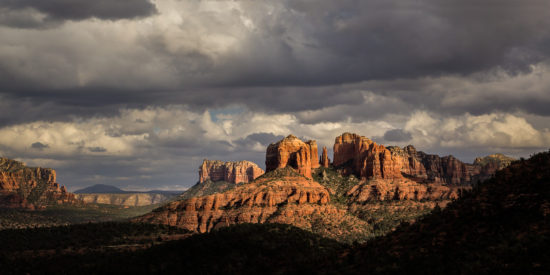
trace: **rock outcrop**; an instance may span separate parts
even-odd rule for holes
[[[366,179],[369,178],[394,179],[402,179],[401,168],[403,161],[402,157],[396,154],[392,154],[385,146],[377,144],[371,140],[365,137],[350,133],[345,133],[335,139],[334,150],[334,156],[333,165],[336,167],[342,167],[345,175],[353,174],[360,178]]]
[[[272,171],[279,168],[291,167],[297,170],[299,174],[309,178],[312,178],[312,170],[319,167],[318,151],[316,141],[312,140],[304,142],[292,135],[290,135],[280,141],[269,145],[266,154],[266,172]]]
[[[144,206],[161,203],[166,201],[173,197],[162,194],[146,193],[136,193],[120,194],[98,193],[92,193],[90,194],[77,194],[76,198],[81,200],[86,203],[108,204],[112,205],[127,206],[135,207],[136,206]]]
[[[31,167],[27,167],[21,162],[4,158],[0,158],[0,207],[19,208],[21,207],[30,209],[41,208],[54,204],[76,204],[82,202],[75,198],[74,194],[68,192],[64,186],[60,186],[56,181],[56,174],[55,170],[49,168]]]
[[[446,186],[439,184],[422,184],[414,181],[406,180],[395,181],[389,180],[374,180],[376,181],[364,182],[351,188],[347,193],[352,202],[380,201],[393,200],[412,200],[419,201],[424,200],[437,201],[457,199],[462,191],[471,189],[470,187]]]
[[[328,168],[330,164],[330,160],[329,160],[326,146],[324,146],[323,149],[321,159],[321,166],[327,168]]]
[[[341,170],[344,175],[353,174],[362,179],[384,179],[401,180],[405,177],[418,182],[460,185],[468,185],[478,180],[483,180],[488,178],[498,170],[509,165],[512,159],[500,154],[489,156],[485,158],[478,158],[474,164],[468,164],[461,161],[451,155],[442,157],[418,151],[411,145],[401,148],[393,146],[386,147],[379,145],[367,138],[356,134],[345,133],[335,139],[333,165]]]
[[[327,205],[330,199],[328,191],[322,186],[310,179],[304,177],[287,168],[276,170],[270,175],[262,177],[251,183],[220,193],[173,202],[155,210],[151,213],[135,219],[134,221],[164,224],[175,226],[198,232],[206,232],[218,227],[241,223],[264,223],[276,218],[277,223],[299,216],[308,215],[324,209],[319,207]]]
[[[209,180],[216,182],[219,181],[223,181],[236,184],[239,183],[248,183],[264,174],[264,170],[259,167],[254,163],[248,161],[226,162],[215,160],[209,160],[205,159],[199,169],[199,184]]]

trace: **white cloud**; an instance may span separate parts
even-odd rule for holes
[[[499,148],[537,148],[550,147],[550,131],[547,129],[537,130],[524,118],[513,114],[497,113],[476,116],[469,114],[451,117],[440,117],[436,114],[423,111],[418,111],[413,114],[405,125],[404,130],[412,135],[412,144],[427,148],[466,148],[470,147]]]

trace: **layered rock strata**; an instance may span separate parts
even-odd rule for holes
[[[299,175],[286,172],[286,176],[262,177],[252,183],[235,188],[225,192],[201,197],[196,197],[180,201],[175,201],[155,210],[151,213],[135,219],[134,221],[164,224],[181,227],[198,232],[206,232],[219,227],[240,223],[263,223],[273,219],[279,222],[284,222],[296,216],[310,215],[316,211],[326,211],[319,206],[326,206],[329,202],[329,193],[325,188],[312,180]]]
[[[236,184],[239,183],[248,183],[264,174],[264,170],[259,167],[254,163],[248,161],[228,162],[224,162],[216,160],[209,160],[205,159],[199,169],[199,183],[202,183],[208,180],[215,181],[223,181]]]
[[[279,168],[291,167],[297,170],[299,174],[309,178],[312,178],[312,170],[319,167],[318,151],[316,141],[312,140],[305,142],[292,135],[289,135],[282,140],[276,143],[270,144],[267,149],[266,156],[266,172],[272,171]]]
[[[442,157],[418,151],[411,145],[401,148],[393,146],[386,147],[379,145],[367,138],[356,134],[345,133],[335,139],[333,165],[341,169],[342,173],[346,175],[353,174],[362,179],[383,179],[402,180],[408,178],[418,182],[460,185],[467,185],[478,180],[484,180],[510,163],[513,159],[500,154],[494,155],[484,158],[478,158],[474,164],[464,163],[451,155]]]
[[[363,182],[360,184],[353,186],[347,193],[347,194],[352,202],[382,201],[397,200],[413,200],[417,201],[426,200],[434,201],[455,199],[459,197],[460,193],[464,190],[469,190],[470,187],[447,186],[435,183],[429,184],[422,184],[414,181],[406,180],[395,181],[389,180],[374,180],[376,181]]]
[[[342,168],[345,175],[353,174],[360,178],[403,179],[401,172],[401,166],[403,162],[402,157],[396,154],[392,154],[385,146],[377,144],[371,140],[365,137],[350,133],[345,133],[335,139],[333,165]]]
[[[56,181],[56,174],[55,170],[48,168],[32,167],[27,167],[21,162],[4,158],[0,158],[0,207],[20,208],[19,207],[32,209],[37,208],[42,208],[48,205],[55,204],[73,204],[81,202],[75,198],[74,194],[67,192],[65,186],[61,186]]]

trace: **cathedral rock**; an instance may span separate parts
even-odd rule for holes
[[[312,169],[319,168],[319,164],[317,144],[315,140],[305,142],[292,135],[290,135],[278,142],[270,144],[267,149],[266,156],[266,172],[289,166],[297,170],[299,174],[309,178],[312,178]]]

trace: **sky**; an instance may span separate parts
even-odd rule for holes
[[[472,162],[475,157],[499,152],[515,157],[525,157],[550,147],[550,0],[338,0],[230,0],[95,0],[0,0],[0,155],[24,161],[29,165],[56,168],[59,182],[72,191],[95,184],[109,184],[128,190],[182,190],[197,183],[199,166],[203,159],[250,160],[265,168],[265,147],[291,133],[304,139],[316,139],[319,145],[328,147],[330,157],[335,137],[347,131],[361,134],[381,144],[403,146],[412,144],[419,150],[434,154],[453,155],[466,162]]]

